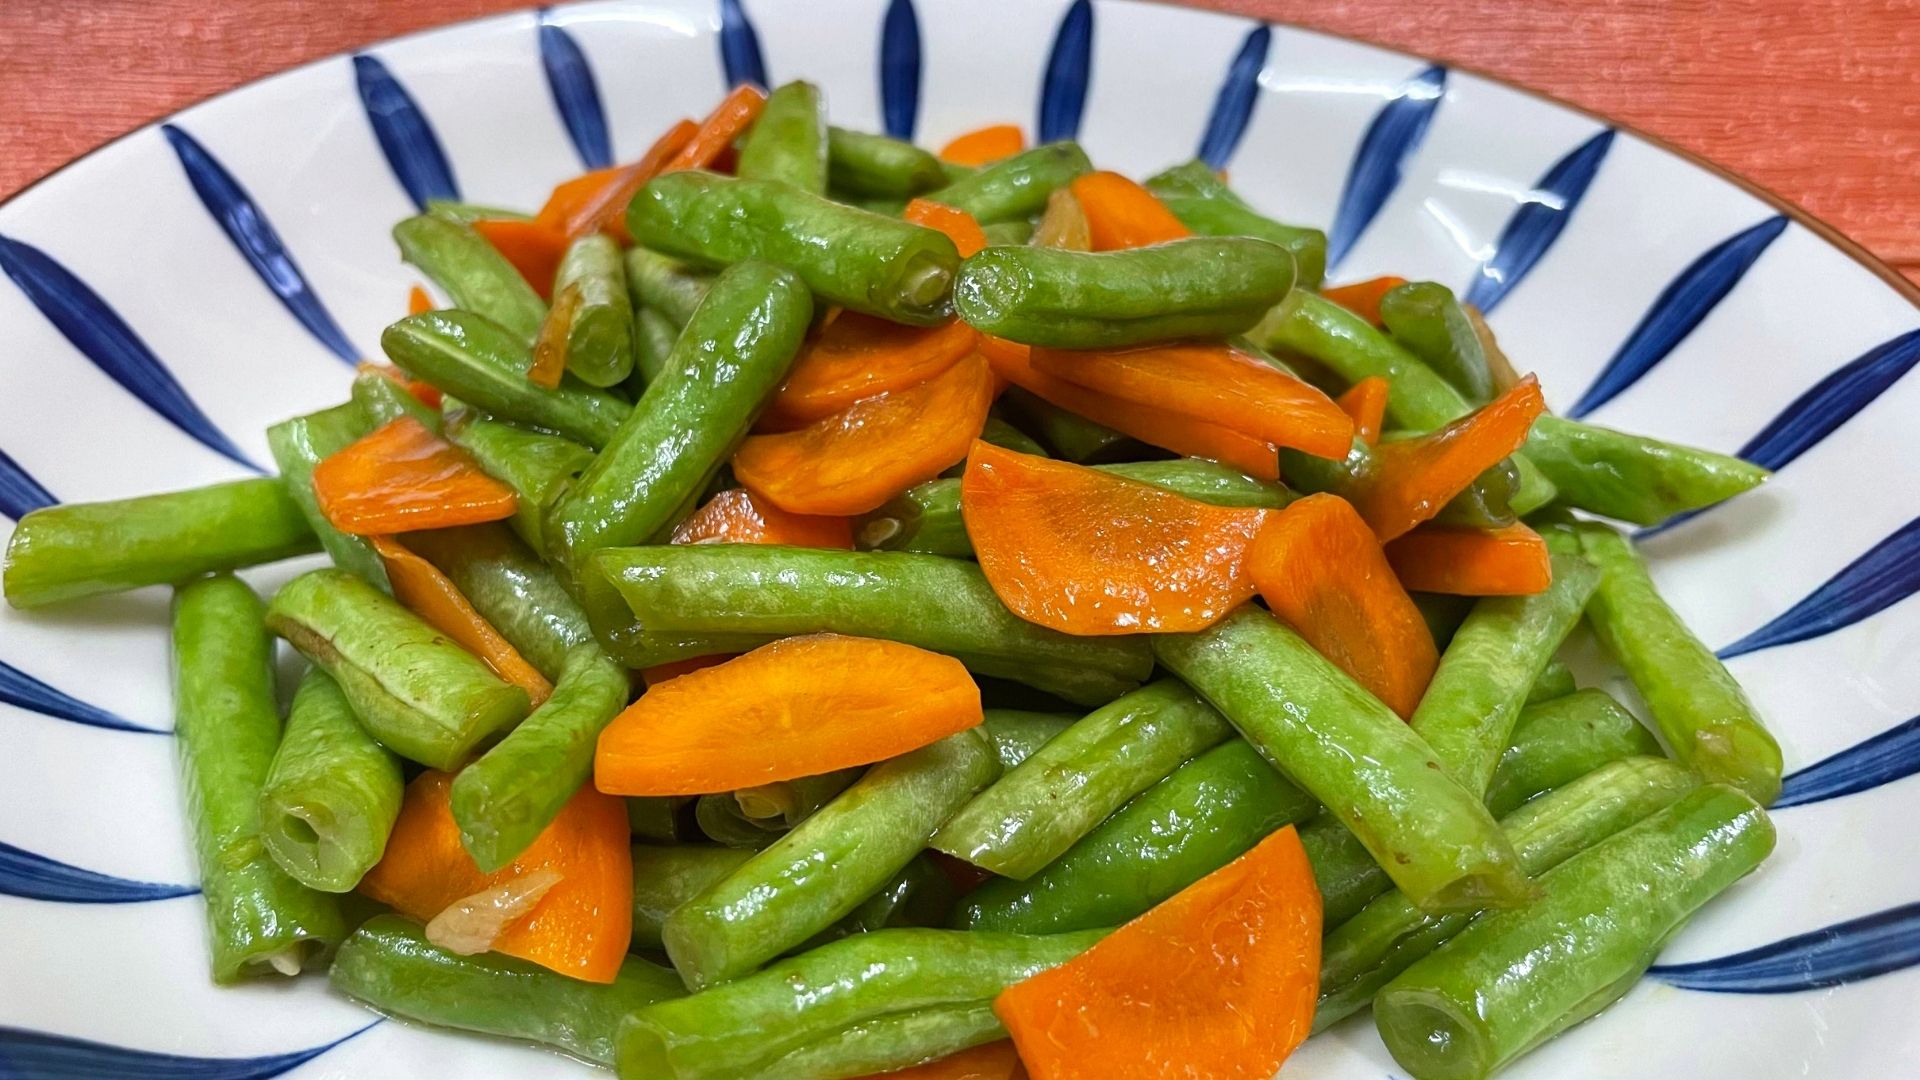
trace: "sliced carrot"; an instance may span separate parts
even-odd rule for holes
[[[1385,551],[1390,564],[1406,590],[1469,596],[1529,595],[1545,591],[1551,584],[1550,554],[1542,537],[1521,522],[1497,529],[1477,529],[1439,525],[1428,523],[1387,544]]]
[[[1521,447],[1545,404],[1536,379],[1531,375],[1479,410],[1419,438],[1381,443],[1375,450],[1376,468],[1373,476],[1354,494],[1355,506],[1384,544],[1437,515],[1444,505],[1482,473]]]
[[[603,793],[626,795],[671,795],[717,793],[867,764],[902,754],[981,723],[980,691],[960,661],[896,642],[829,634],[785,638],[722,664],[657,684],[611,722],[598,738],[594,782]]]
[[[1076,251],[1092,251],[1092,241],[1088,217],[1070,188],[1058,188],[1049,194],[1046,206],[1036,226],[1032,240],[1034,246]]]
[[[1255,584],[1247,572],[1247,555],[1266,516],[1264,509],[1215,507],[1146,483],[975,441],[960,488],[962,514],[981,569],[1001,602],[1021,618],[1068,634],[1085,635],[1199,631],[1253,597]]]
[[[557,388],[565,371],[568,344],[573,322],[581,297],[578,288],[569,285],[554,301],[543,321],[535,343],[532,363],[526,372],[528,380],[538,386],[548,389]]]
[[[908,203],[902,214],[904,220],[943,232],[952,240],[962,258],[970,257],[987,247],[987,239],[981,227],[970,213],[935,202],[916,198]]]
[[[381,860],[361,881],[359,891],[417,920],[427,921],[458,900],[542,869],[561,876],[525,917],[508,926],[495,943],[494,950],[585,981],[611,984],[619,971],[631,938],[632,878],[629,825],[623,802],[584,784],[528,848],[505,867],[489,875],[480,871],[464,848],[449,803],[452,774],[428,770],[410,783]]]
[[[1376,538],[1349,502],[1330,494],[1308,496],[1271,515],[1255,541],[1249,560],[1249,574],[1271,611],[1308,641],[1321,654],[1404,718],[1411,715],[1433,674],[1439,655],[1427,624],[1391,568]]]
[[[742,488],[722,490],[673,529],[669,543],[676,544],[720,543],[751,543],[823,548],[849,549],[853,547],[852,522],[848,518],[791,514]]]
[[[1336,399],[1336,403],[1354,422],[1356,434],[1369,446],[1377,445],[1383,428],[1390,387],[1389,381],[1384,376],[1370,376],[1356,383]]]
[[[984,127],[961,134],[950,141],[937,153],[942,160],[955,164],[973,166],[985,165],[1022,152],[1026,145],[1023,131],[1018,125],[998,124]]]
[[[532,221],[483,219],[472,222],[472,227],[509,261],[542,299],[550,299],[554,280],[569,243],[566,235]]]
[[[469,602],[455,585],[442,571],[389,535],[371,537],[372,545],[382,560],[397,601],[471,653],[479,657],[503,679],[526,690],[536,708],[551,695],[552,686]]]
[[[653,666],[640,671],[644,683],[649,688],[686,674],[716,666],[734,658],[738,654],[716,654],[708,656],[695,657]]]
[[[1019,1074],[1021,1062],[1012,1042],[1002,1040],[980,1045],[922,1065],[870,1076],[864,1080],[1011,1080]]]
[[[1079,956],[1004,990],[993,1003],[1034,1080],[1189,1080],[1268,1080],[1310,1032],[1319,982],[1322,906],[1309,860],[1294,828],[1289,826],[1106,937]]]
[[[1223,343],[1184,342],[1113,351],[1033,349],[1030,362],[1036,370],[1111,397],[1213,423],[1278,446],[1295,448],[1316,456],[1343,460],[1349,451],[1354,433],[1353,420],[1321,390],[1286,372]]]
[[[430,383],[411,378],[399,368],[389,364],[381,364],[363,360],[356,365],[356,373],[361,374],[374,374],[387,378],[409,392],[412,396],[430,409],[440,410],[443,399],[441,391]]]
[[[1220,461],[1261,480],[1279,479],[1278,448],[1270,443],[1214,423],[1102,394],[1035,369],[1030,347],[982,334],[979,350],[1000,377],[1055,405],[1156,446],[1184,455]]]
[[[1343,286],[1324,288],[1320,291],[1324,297],[1362,316],[1375,325],[1380,325],[1380,304],[1387,292],[1407,283],[1406,279],[1395,276],[1383,276]]]
[[[609,171],[590,188],[583,187],[568,194],[572,205],[561,232],[571,240],[604,231],[626,244],[632,242],[625,225],[625,212],[635,193],[650,180],[661,173],[693,139],[699,129],[691,120],[682,119],[667,129],[635,163]]]
[[[432,299],[423,286],[416,284],[410,288],[408,298],[408,315],[415,315],[420,314],[434,310],[434,305]]]
[[[542,226],[565,233],[574,217],[609,184],[614,183],[625,170],[624,166],[611,166],[593,170],[565,181],[555,187],[533,219]]]
[[[700,124],[698,129],[679,151],[668,160],[661,172],[707,168],[744,133],[759,115],[767,99],[767,92],[748,84],[741,84],[733,89]]]
[[[768,430],[788,429],[841,412],[860,399],[921,384],[953,366],[973,350],[979,334],[959,319],[934,327],[912,327],[859,313],[846,312],[811,335],[763,418],[762,426]]]
[[[518,507],[515,491],[483,472],[467,453],[434,434],[413,418],[402,416],[321,461],[311,475],[318,508],[335,528],[358,535],[375,535],[473,524],[510,518]]]
[[[1143,186],[1117,173],[1105,171],[1083,174],[1071,182],[1070,189],[1086,215],[1092,251],[1106,251],[1147,246],[1193,236],[1192,232]]]
[[[869,512],[906,488],[931,479],[966,456],[968,447],[983,427],[995,387],[987,362],[974,354],[920,385],[863,399],[847,409],[790,432],[751,436],[742,443],[732,462],[737,481],[780,508],[796,514],[851,516]]]

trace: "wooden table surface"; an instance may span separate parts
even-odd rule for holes
[[[1920,282],[1920,0],[1325,0],[1309,5],[1267,0],[1198,0],[1206,6],[1312,26],[1472,68],[1557,97],[1667,141],[1746,177],[1846,234],[1914,280]],[[302,62],[434,25],[526,6],[517,0],[0,0],[0,199],[114,137],[207,96]]]

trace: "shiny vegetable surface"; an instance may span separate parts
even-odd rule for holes
[[[293,698],[282,737],[259,797],[260,835],[274,861],[303,885],[328,892],[348,892],[379,859],[400,806],[404,781],[399,760],[367,734],[333,679],[319,668],[308,669]]]

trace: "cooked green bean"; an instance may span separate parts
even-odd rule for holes
[[[565,352],[566,370],[591,387],[611,387],[624,381],[634,366],[633,315],[620,248],[612,238],[596,233],[573,241],[559,265],[554,284],[555,298],[570,292],[576,296],[566,339]]]
[[[790,829],[814,813],[857,780],[863,771],[857,767],[781,781],[738,790],[730,796],[749,820],[775,822],[783,829]]]
[[[563,678],[575,647],[594,641],[584,613],[548,565],[499,525],[492,524],[451,529],[417,531],[407,535],[408,546],[444,572],[476,610],[541,674],[554,683]]]
[[[1387,292],[1380,302],[1380,318],[1389,334],[1456,389],[1470,404],[1483,405],[1495,395],[1489,361],[1473,324],[1451,290],[1435,282],[1409,282]]]
[[[596,556],[594,581],[604,581],[620,595],[647,631],[671,634],[743,634],[775,636],[827,632],[891,639],[956,656],[978,673],[1014,679],[1074,702],[1100,705],[1134,688],[1152,668],[1147,642],[1136,636],[1080,637],[1059,633],[1017,618],[1001,603],[976,565],[958,560],[906,552],[852,552],[745,544],[701,544],[608,549]]]
[[[1657,756],[1663,753],[1657,740],[1634,716],[1603,691],[1590,688],[1528,706],[1515,724],[1511,744],[1503,754],[1486,795],[1490,812],[1503,817],[1540,792],[1554,789],[1611,761],[1630,756]]]
[[[543,1044],[600,1065],[613,1065],[616,1033],[624,1018],[646,1006],[684,995],[684,988],[671,970],[628,956],[612,984],[599,984],[568,977],[531,963],[492,952],[464,957],[430,944],[421,925],[398,915],[379,915],[362,925],[341,947],[329,971],[331,986],[386,1013],[426,1023]]]
[[[1582,548],[1604,573],[1589,609],[1589,621],[1600,641],[1633,681],[1671,753],[1712,782],[1732,784],[1765,805],[1780,792],[1782,754],[1734,677],[1667,604],[1627,537],[1597,522],[1576,526]]]
[[[275,864],[261,841],[259,799],[280,737],[270,640],[263,622],[262,605],[249,586],[224,573],[182,585],[175,591],[172,620],[175,730],[188,822],[200,872],[213,979],[221,984],[270,971],[296,975],[305,962],[332,951],[347,931],[334,897],[306,888]]]
[[[769,845],[781,835],[780,831],[758,822],[748,820],[730,794],[709,794],[700,796],[695,801],[695,821],[701,832],[708,839],[725,847],[752,851],[756,851]]]
[[[1195,161],[1166,170],[1147,181],[1145,186],[1184,224],[1198,234],[1213,236],[1249,236],[1269,241],[1289,250],[1295,256],[1298,280],[1305,288],[1318,288],[1325,273],[1326,237],[1319,229],[1285,225],[1264,216],[1247,205],[1205,162]]]
[[[967,212],[984,226],[1015,219],[1029,219],[1043,212],[1049,195],[1092,169],[1085,152],[1073,142],[1054,142],[1008,157],[952,182],[928,196],[932,200]]]
[[[548,509],[595,457],[592,449],[563,437],[534,430],[465,410],[447,425],[447,439],[471,453],[484,472],[513,488],[519,500],[511,524],[520,537],[536,551],[545,552],[548,540],[545,523]]]
[[[521,211],[455,200],[441,199],[428,199],[427,204],[427,213],[464,225],[480,220],[507,220],[528,221],[533,220],[533,215]]]
[[[682,826],[682,810],[692,799],[686,796],[661,796],[657,797],[629,797],[625,799],[629,824],[635,842],[674,844],[684,838],[690,838],[692,832]]]
[[[1022,219],[998,222],[983,226],[982,231],[989,246],[1004,245],[1022,245],[1030,242],[1035,230],[1032,222]]]
[[[953,882],[926,854],[920,854],[912,859],[877,891],[859,904],[853,911],[794,950],[796,954],[851,935],[907,926],[930,927],[944,926],[950,917],[957,895]]]
[[[551,555],[578,573],[591,553],[603,547],[648,542],[670,526],[698,498],[780,384],[802,342],[812,310],[810,296],[795,277],[763,262],[736,264],[718,278],[676,344],[668,365],[597,457],[549,511],[547,535]]]
[[[1767,469],[1727,455],[1591,425],[1551,415],[1538,417],[1525,449],[1527,458],[1558,488],[1563,502],[1607,517],[1642,525],[1655,525],[1681,513],[1707,507],[1757,487],[1771,475]]]
[[[1503,819],[1502,826],[1530,876],[1537,876],[1576,854],[1671,804],[1699,785],[1693,773],[1667,760],[1642,757],[1613,762],[1542,797]],[[1367,1004],[1380,987],[1464,928],[1473,920],[1470,914],[1426,915],[1395,890],[1372,900],[1359,914],[1329,931],[1322,944],[1321,995],[1313,1024],[1319,1031]]]
[[[1010,387],[1003,396],[1004,403],[1039,439],[1059,457],[1081,465],[1113,458],[1141,448],[1141,444],[1122,433],[1052,404],[1018,387]]]
[[[873,767],[861,780],[781,839],[668,916],[663,933],[666,950],[690,988],[697,989],[740,976],[813,936],[850,912],[908,863],[949,815],[999,775],[1000,766],[985,735],[971,729]]]
[[[1104,252],[1082,252],[1043,247],[989,247],[964,261],[953,284],[954,308],[965,321],[986,333],[1029,344],[1067,348],[1112,348],[1180,338],[1228,336],[1246,331],[1286,295],[1294,280],[1293,258],[1284,248],[1256,239],[1195,237],[1141,248]]]
[[[1046,450],[1040,443],[1020,429],[1002,418],[990,413],[979,436],[982,441],[1018,452],[1044,457],[1049,456]],[[954,468],[964,470],[964,462]]]
[[[1525,704],[1532,705],[1574,693],[1577,689],[1575,678],[1570,668],[1556,655],[1548,660],[1547,664],[1528,692]]]
[[[1229,738],[1233,729],[1222,717],[1177,680],[1167,679],[1145,686],[1093,712],[1055,738],[956,813],[932,838],[930,846],[1006,877],[1023,880],[1051,862],[1131,798],[1150,787],[1191,758]]]
[[[332,569],[310,571],[282,587],[267,610],[266,624],[334,678],[368,732],[394,752],[438,770],[458,768],[483,740],[527,715],[529,701],[525,690],[501,681],[485,664],[385,595],[351,574]]]
[[[392,232],[403,259],[421,270],[453,299],[454,306],[496,323],[525,345],[531,345],[546,315],[546,305],[517,269],[470,225],[431,213],[408,218],[395,226]]]
[[[1774,846],[1774,830],[1764,811],[1736,789],[1711,784],[1558,865],[1540,877],[1541,900],[1518,910],[1490,913],[1388,983],[1374,999],[1375,1022],[1394,1059],[1418,1080],[1484,1077],[1558,1033],[1604,1009],[1637,981],[1668,936],[1697,909],[1755,867]]]
[[[914,1009],[864,1020],[793,1049],[768,1064],[738,1078],[741,1080],[827,1080],[889,1073],[935,1061],[978,1045],[1007,1037],[989,1000],[970,1003]]]
[[[984,711],[983,728],[990,739],[1004,770],[1011,770],[1079,719],[1072,715],[1012,709],[988,709]]]
[[[636,246],[629,249],[625,256],[628,287],[635,308],[650,309],[673,325],[676,330],[684,327],[712,286],[715,276],[712,272],[695,268],[664,254]]]
[[[1224,714],[1270,761],[1321,802],[1358,837],[1399,887],[1425,910],[1439,912],[1514,905],[1531,897],[1512,850],[1477,796],[1447,775],[1426,746],[1399,718],[1320,655],[1297,634],[1264,611],[1249,606],[1200,633],[1154,635],[1154,655]]]
[[[655,308],[646,307],[636,310],[634,327],[636,360],[635,377],[639,382],[629,381],[629,386],[634,390],[633,397],[637,401],[645,386],[659,380],[669,361],[682,329]]]
[[[600,449],[610,441],[632,407],[617,396],[565,375],[557,389],[547,389],[529,381],[526,374],[532,363],[531,349],[498,324],[466,310],[439,310],[411,316],[389,325],[381,336],[383,350],[397,366],[497,418],[534,425]]]
[[[203,574],[280,560],[317,550],[317,542],[297,502],[271,477],[229,482],[195,489],[107,502],[58,504],[29,512],[15,526],[6,550],[3,591],[12,607],[27,609],[97,594],[181,581]]]
[[[898,322],[930,326],[950,316],[949,291],[960,259],[950,238],[935,230],[867,212],[782,184],[720,177],[686,170],[657,177],[643,188],[628,209],[628,228],[638,242],[650,248],[707,265],[720,266],[758,259],[780,266],[798,276],[821,300]]]
[[[260,833],[270,855],[283,870],[308,887],[327,892],[349,892],[380,858],[401,805],[404,783],[399,760],[365,732],[334,680],[318,667],[307,670],[292,701],[284,733],[259,797]]]
[[[817,194],[826,192],[828,173],[828,139],[822,95],[817,85],[795,80],[776,88],[768,97],[761,112],[741,143],[735,173],[743,179],[778,181]]]
[[[1290,485],[1305,493],[1332,493],[1351,500],[1357,499],[1363,487],[1377,475],[1379,467],[1374,448],[1356,436],[1344,460],[1325,459],[1284,447],[1280,452],[1280,466]],[[1519,516],[1511,501],[1520,494],[1521,480],[1511,458],[1485,470],[1443,507],[1434,520],[1443,523],[1475,528],[1499,528],[1513,523]]]
[[[750,1074],[809,1044],[890,1016],[943,1007],[988,1004],[1004,988],[1078,955],[1105,934],[1100,930],[1046,936],[900,928],[853,936],[776,964],[757,974],[671,1002],[662,1002],[637,1011],[620,1030],[619,1071],[623,1077],[687,1080],[730,1080]]]
[[[946,174],[939,159],[927,151],[908,142],[881,135],[831,127],[828,132],[828,184],[835,193],[858,197],[910,198],[946,184]]]
[[[351,401],[362,409],[371,431],[403,417],[415,419],[429,430],[438,433],[442,428],[442,417],[438,410],[431,409],[395,380],[381,373],[369,371],[356,376],[351,387]]]
[[[335,528],[320,510],[312,484],[312,472],[322,460],[371,432],[375,426],[362,403],[350,402],[276,424],[266,429],[269,446],[280,472],[280,486],[298,508],[308,526],[336,567],[355,573],[385,592],[391,590],[383,562],[367,538],[346,533]],[[197,544],[178,549],[184,551],[196,550]]]
[[[699,845],[654,846],[638,844],[632,848],[634,884],[633,948],[663,950],[662,931],[666,918],[676,909],[730,874],[755,854],[754,850],[721,846]]]

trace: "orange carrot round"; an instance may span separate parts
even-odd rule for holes
[[[681,152],[700,130],[691,120],[682,119],[667,129],[636,162],[630,165],[589,173],[556,189],[536,220],[552,226],[554,218],[563,221],[559,229],[570,241],[603,230],[625,243],[632,242],[625,226],[624,213],[634,194]]]
[[[846,410],[787,433],[749,436],[734,455],[733,470],[740,483],[784,510],[799,514],[850,516],[869,512],[912,485],[937,477],[942,470],[962,459],[984,424],[994,389],[988,364],[976,354],[921,385],[861,400]]]
[[[1545,591],[1551,584],[1550,554],[1543,538],[1524,524],[1517,523],[1498,529],[1478,529],[1426,524],[1387,544],[1386,557],[1405,588],[1415,591],[1472,596],[1529,595]]]
[[[432,299],[423,286],[416,284],[409,289],[408,304],[408,315],[420,314],[433,310],[434,306]]]
[[[547,389],[557,388],[564,373],[569,339],[581,295],[577,288],[569,285],[556,299],[542,323],[533,352],[533,362],[527,372],[528,381]]]
[[[1383,428],[1390,387],[1389,381],[1384,376],[1370,376],[1356,383],[1336,399],[1336,404],[1353,420],[1356,434],[1369,446],[1377,445]]]
[[[674,529],[669,542],[675,544],[716,543],[752,543],[824,548],[849,549],[853,548],[852,523],[848,518],[790,514],[740,487],[719,492]]]
[[[1198,631],[1252,597],[1255,588],[1246,571],[1247,553],[1267,513],[1263,509],[1214,507],[1147,484],[1091,469],[975,442],[962,482],[962,513],[982,571],[1003,603],[1023,619],[1066,633],[1084,635]]]
[[[552,693],[552,685],[468,601],[451,579],[432,564],[390,536],[374,536],[370,541],[382,560],[396,600],[485,663],[504,680],[527,690],[532,706],[539,707]]]
[[[622,795],[686,795],[722,792],[867,764],[900,755],[981,723],[979,690],[960,661],[896,642],[819,633],[780,640],[722,664],[685,674],[651,688],[601,732],[595,759],[595,785],[603,792]]]
[[[483,472],[467,453],[440,438],[414,418],[402,416],[319,462],[311,476],[318,507],[333,527],[356,535],[375,535],[473,524],[510,518],[518,507],[514,490]]]
[[[1020,1060],[1012,1042],[1005,1039],[973,1047],[922,1065],[870,1076],[862,1080],[1013,1080],[1022,1074]]]
[[[565,234],[545,227],[534,221],[481,219],[473,222],[471,227],[505,257],[543,300],[550,299],[556,274],[569,242]]]
[[[1381,325],[1380,304],[1386,294],[1399,286],[1407,284],[1406,279],[1395,276],[1382,276],[1346,285],[1321,289],[1321,295],[1330,300],[1365,318],[1376,326]]]
[[[1189,1080],[1269,1080],[1310,1032],[1318,989],[1322,909],[1309,860],[1291,825],[1108,936],[1081,955],[1002,991],[994,1004],[1033,1080]]]
[[[388,379],[405,389],[429,409],[438,411],[442,407],[443,395],[438,388],[422,380],[413,379],[396,366],[362,360],[356,366],[357,374],[375,374]]]
[[[1026,146],[1023,130],[1016,124],[998,124],[984,127],[961,134],[948,142],[937,154],[942,160],[959,165],[978,166],[989,164],[1021,152]]]
[[[450,806],[451,774],[428,770],[410,783],[381,861],[360,881],[359,892],[425,923],[457,900],[544,869],[561,876],[525,917],[509,925],[494,944],[494,950],[585,981],[610,984],[619,971],[631,938],[632,878],[629,824],[623,801],[584,785],[526,850],[505,867],[489,875],[480,871],[462,845]]]
[[[1525,443],[1532,425],[1545,406],[1536,378],[1530,375],[1486,406],[1418,438],[1383,443],[1375,449],[1376,470],[1354,495],[1355,505],[1382,542],[1391,541],[1438,514],[1450,499]]]
[[[843,411],[860,399],[921,384],[951,367],[973,350],[978,334],[959,319],[934,327],[912,327],[856,312],[844,312],[809,338],[762,420],[770,430],[788,429]]]
[[[1107,251],[1147,246],[1192,236],[1192,232],[1149,191],[1134,181],[1114,172],[1098,171],[1080,176],[1071,182],[1070,189],[1085,214],[1092,251]]]
[[[754,86],[743,84],[735,87],[703,121],[696,132],[664,166],[662,172],[704,168],[714,163],[757,118],[765,105],[767,93]]]
[[[987,247],[987,239],[981,227],[970,213],[925,199],[916,198],[909,202],[902,213],[903,220],[928,227],[947,235],[954,243],[962,259],[972,256]]]

